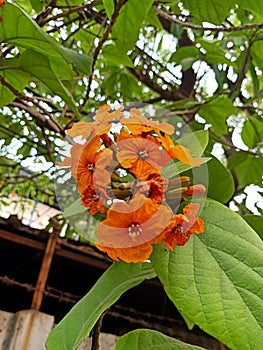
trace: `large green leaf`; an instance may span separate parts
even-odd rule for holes
[[[261,121],[259,120],[255,117],[250,117],[250,118],[246,120],[242,129],[242,133],[241,134],[243,142],[251,149],[252,149],[257,146],[258,142],[263,142],[263,120]]]
[[[162,283],[167,294],[181,312],[205,331],[218,339],[233,350],[261,350],[263,342],[263,251],[263,244],[260,238],[240,216],[221,204],[208,199],[201,215],[205,223],[205,233],[198,235],[193,235],[188,243],[182,247],[176,247],[174,252],[170,252],[161,245],[156,246],[151,258],[155,270]]]
[[[234,0],[230,0],[226,2],[221,0],[181,0],[185,8],[190,11],[190,15],[194,16],[194,19],[198,22],[210,22],[216,24],[221,24],[229,14],[230,10],[233,6],[235,2]]]
[[[244,220],[256,231],[261,238],[262,240],[263,238],[263,217],[258,215],[257,215],[248,214],[243,216]]]
[[[189,148],[193,157],[201,157],[208,144],[209,139],[209,135],[208,131],[202,130],[197,130],[199,131],[192,132],[188,134],[187,134],[181,138],[176,140],[177,143],[184,146],[185,147]]]
[[[70,93],[62,83],[57,77],[51,66],[48,58],[44,55],[31,49],[26,49],[23,53],[20,58],[20,67],[26,72],[30,74],[40,80],[44,84],[54,93],[62,97],[72,110],[78,115],[78,110],[76,106]]]
[[[12,67],[9,67],[9,69],[5,69],[2,66],[3,61],[8,61],[6,60],[0,60],[0,74],[4,79],[7,83],[8,83],[16,90],[20,93],[22,93],[29,79],[29,75],[25,72],[16,70]],[[5,106],[14,100],[16,96],[11,91],[10,89],[2,84],[0,84],[0,107],[4,107]]]
[[[193,166],[188,164],[185,164],[179,161],[176,161],[172,160],[166,164],[162,171],[162,176],[168,179],[169,179],[179,174],[181,174],[193,168]],[[201,157],[203,158],[199,158],[200,162],[200,165],[207,163],[212,158],[208,157]]]
[[[261,185],[262,183],[263,158],[260,158],[242,151],[238,151],[231,155],[229,159],[229,169],[231,169],[235,172],[238,182],[239,188],[243,188],[251,184],[256,184]]]
[[[92,329],[102,313],[115,302],[119,299],[122,294],[129,289],[139,284],[144,280],[154,278],[155,274],[150,263],[145,263],[129,264],[122,262],[115,262],[102,276],[93,287],[86,296],[81,299],[58,325],[54,329],[47,338],[46,344],[47,350],[71,350],[76,349]]]
[[[197,346],[187,344],[178,340],[165,335],[159,332],[153,330],[143,329],[138,329],[133,331],[132,331],[119,338],[116,345],[115,350],[176,350],[200,350],[205,348]]]
[[[121,9],[120,13],[114,26],[112,34],[116,44],[122,52],[126,52],[133,48],[138,38],[139,30],[141,28],[153,2],[153,0],[143,0],[145,1],[137,0],[128,0],[125,4]]]
[[[91,70],[91,59],[85,55],[58,45],[55,40],[44,32],[31,18],[26,12],[14,4],[6,3],[0,10],[0,15],[3,19],[0,28],[0,38],[2,42],[16,45],[22,48],[31,48],[47,56],[56,72],[62,72],[64,78],[72,78],[71,68],[69,64],[78,70],[86,74],[89,74]]]
[[[237,108],[233,106],[233,105],[232,101],[225,96],[220,96],[202,105],[198,112],[199,115],[205,118],[208,123],[212,124],[213,129],[217,132],[225,134],[228,132],[226,121],[229,116],[236,113],[237,112]]]
[[[209,153],[204,153],[211,158],[207,164],[203,165],[199,168],[195,168],[194,179],[195,183],[202,183],[207,186],[207,196],[222,203],[227,202],[233,196],[235,188],[233,178],[229,170],[215,157]],[[205,172],[208,172],[208,183],[206,183],[206,179]],[[204,170],[204,166],[206,167]]]

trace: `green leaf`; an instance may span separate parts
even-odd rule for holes
[[[29,79],[29,75],[27,73],[20,70],[20,71],[16,69],[9,69],[1,70],[1,61],[0,64],[0,74],[4,79],[7,83],[8,83],[16,90],[20,93],[22,93]],[[15,99],[16,95],[7,87],[2,84],[0,84],[0,107],[4,107],[10,103]],[[2,60],[5,61],[9,61],[9,59],[7,60]]]
[[[206,156],[210,157],[210,161],[206,164],[200,167],[195,168],[194,179],[195,183],[202,183],[208,186],[207,191],[207,196],[222,203],[225,203],[231,199],[233,195],[235,190],[233,178],[229,170],[214,156],[207,152]],[[208,172],[208,184],[202,181],[206,181],[206,177],[204,176],[204,172]],[[206,167],[204,170],[204,166]]]
[[[112,0],[103,0],[103,4],[108,18],[111,19],[112,15],[114,11],[114,1]]]
[[[263,238],[263,217],[261,216],[260,216],[249,214],[245,215],[244,214],[243,218],[258,234],[261,238],[262,240]]]
[[[199,115],[206,119],[207,123],[213,124],[212,125],[213,129],[217,132],[225,134],[228,132],[228,128],[226,122],[227,118],[231,115],[236,113],[237,112],[237,108],[233,106],[233,105],[232,101],[225,96],[219,96],[202,105],[198,112]]]
[[[23,70],[28,73],[40,80],[44,84],[54,93],[62,97],[68,105],[74,112],[76,115],[80,115],[77,108],[70,93],[62,83],[57,77],[51,66],[48,58],[40,53],[35,51],[32,49],[28,49],[24,51],[20,58],[20,65]]]
[[[214,42],[210,41],[210,42],[207,41],[202,39],[198,39],[197,41],[205,51],[206,53],[203,54],[203,59],[208,62],[212,64],[216,64],[217,65],[221,63],[222,64],[226,63],[229,64],[230,62],[225,56],[226,52],[219,46],[219,42],[215,41]]]
[[[250,60],[249,69],[249,70],[251,77],[253,88],[253,94],[257,96],[260,90],[260,84],[259,77],[257,73],[257,69],[256,68]]]
[[[229,157],[229,163],[228,167],[235,172],[238,182],[239,188],[243,188],[251,184],[261,185],[262,183],[263,158],[260,158],[242,151],[238,151],[240,152],[236,152]]]
[[[18,164],[19,163],[17,163],[13,160],[3,156],[0,156],[0,166],[4,166],[4,167],[8,166],[11,167],[11,166],[15,168]]]
[[[193,157],[201,157],[204,152],[204,151],[208,144],[209,139],[209,135],[208,131],[202,130],[197,130],[199,131],[192,132],[186,135],[181,138],[176,140],[176,144],[177,143],[185,147],[189,148]]]
[[[198,346],[190,345],[173,338],[165,335],[157,331],[145,329],[137,329],[126,334],[118,339],[115,350],[158,350],[197,350],[205,349]]]
[[[221,0],[181,0],[184,6],[190,13],[194,17],[195,21],[200,23],[204,22],[208,22],[216,24],[221,26],[222,23],[229,14],[230,10],[233,6],[235,2],[234,0],[230,0],[226,2],[224,2]]]
[[[79,198],[76,200],[69,206],[63,211],[63,216],[66,218],[70,218],[68,217],[74,216],[78,214],[80,214],[87,211],[87,208],[82,205],[81,203],[81,199]]]
[[[248,10],[257,14],[261,16],[263,16],[263,3],[261,1],[255,0],[248,0],[250,1],[245,0],[241,0],[238,2],[238,6],[241,8]]]
[[[66,316],[54,329],[47,338],[46,344],[47,350],[67,350],[76,349],[92,329],[102,313],[109,307],[118,300],[123,293],[133,287],[139,284],[146,279],[150,279],[156,276],[150,263],[145,263],[129,264],[122,262],[115,262],[101,277],[85,297],[83,297],[71,310]]]
[[[168,179],[169,179],[177,175],[185,172],[194,167],[191,165],[185,164],[179,161],[176,161],[172,160],[166,164],[162,171],[162,176]],[[204,158],[199,158],[200,160],[200,165],[207,163],[211,158],[209,157],[202,157]]]
[[[203,330],[221,341],[233,350],[261,349],[263,342],[263,260],[263,244],[260,238],[240,216],[223,205],[208,199],[201,214],[201,216],[205,223],[205,232],[199,235],[193,235],[184,247],[176,247],[174,252],[169,252],[163,245],[156,246],[151,258],[155,270],[162,283],[167,294],[179,311],[198,325]]]
[[[80,54],[76,51],[62,46],[58,46],[58,48],[57,48],[67,62],[67,63],[71,64],[74,70],[78,72],[84,73],[85,75],[89,75],[91,72],[92,58],[86,55],[82,54]]]
[[[260,40],[258,40],[254,42],[251,49],[252,59],[253,57],[253,62],[256,66],[260,67],[262,66],[263,58],[263,42]]]
[[[91,59],[87,56],[61,46],[57,44],[55,40],[44,32],[31,18],[26,12],[14,4],[6,3],[0,10],[0,14],[3,18],[0,28],[0,34],[1,42],[3,42],[16,45],[21,48],[31,48],[48,57],[53,67],[57,73],[62,70],[64,78],[73,78],[69,63],[79,70],[83,71],[83,73],[88,74],[91,72]]]
[[[129,56],[128,56],[118,47],[114,45],[110,44],[111,45],[105,45],[103,48],[102,52],[104,59],[117,66],[122,65],[126,66],[127,67],[134,67],[133,63]]]
[[[138,38],[139,30],[143,25],[143,22],[146,18],[151,6],[152,6],[153,0],[143,0],[145,1],[137,0],[128,0],[125,4],[121,9],[120,13],[115,24],[113,28],[112,34],[116,44],[122,52],[126,52],[131,49],[133,49],[136,42]]]
[[[261,121],[259,120],[255,117],[248,117],[250,118],[246,120],[242,129],[241,136],[244,143],[251,149],[252,149],[257,146],[258,142],[263,142],[263,120]]]
[[[30,0],[30,2],[32,6],[32,8],[37,12],[35,13],[39,13],[44,9],[44,5],[45,5],[43,1],[39,0]]]
[[[160,21],[154,8],[152,7],[151,7],[147,15],[146,21],[145,19],[147,25],[151,25],[155,27],[156,29],[161,30],[163,29],[162,25]]]
[[[193,63],[200,58],[199,51],[195,46],[185,46],[187,47],[182,47],[176,50],[175,53],[173,53],[170,59],[171,62],[175,62],[177,64],[182,64],[182,66],[185,66],[185,62],[190,61]],[[185,70],[188,68],[184,69]]]

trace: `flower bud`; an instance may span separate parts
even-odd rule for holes
[[[181,197],[182,193],[186,193],[184,192],[187,191],[187,187],[180,187],[182,188],[178,188],[168,191],[165,195],[167,200],[169,200],[176,199]]]
[[[198,184],[196,185],[191,186],[186,190],[188,191],[184,192],[184,195],[195,196],[200,196],[205,194],[206,193],[206,189],[204,185],[200,184]]]
[[[122,189],[116,188],[111,190],[114,196],[118,198],[119,199],[124,199],[131,196],[133,194],[131,189]]]
[[[188,187],[191,181],[191,178],[187,176],[184,176],[175,178],[169,180],[169,184],[168,187],[169,189],[181,187]]]

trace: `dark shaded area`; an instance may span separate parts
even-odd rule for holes
[[[190,332],[181,316],[166,295],[158,279],[154,279],[145,282],[127,292],[107,311],[102,324],[102,331],[120,335],[137,328],[147,328],[154,329],[186,342],[201,346],[210,350],[227,349],[222,344],[196,327]],[[0,219],[0,282],[1,288],[0,309],[5,311],[14,312],[25,309],[30,309],[34,291],[49,234],[48,232],[33,229],[21,224],[13,215],[8,220]],[[88,246],[80,245],[76,242],[61,238],[57,238],[55,254],[53,258],[40,311],[54,315],[56,322],[60,321],[72,307],[76,301],[86,294],[111,263],[107,257]]]

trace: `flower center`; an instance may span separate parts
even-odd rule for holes
[[[94,172],[95,168],[95,164],[93,163],[88,163],[87,168],[90,172]]]
[[[128,228],[128,233],[130,237],[134,240],[142,233],[142,229],[140,225],[137,223],[132,223]]]
[[[93,200],[94,202],[99,200],[100,198],[98,194],[93,194],[92,199],[91,197],[92,202]]]
[[[177,225],[177,226],[173,228],[173,232],[176,233],[183,234],[184,233],[183,228],[181,225]]]
[[[148,158],[148,154],[146,150],[140,150],[138,153],[138,157],[142,159],[144,159]]]

